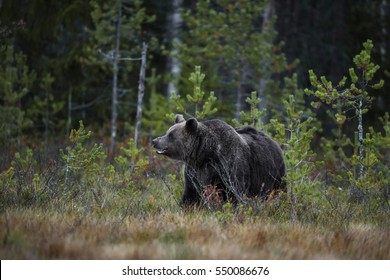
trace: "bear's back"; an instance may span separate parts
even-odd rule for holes
[[[219,140],[221,142],[220,144],[225,142],[233,142],[241,139],[242,137],[237,134],[236,130],[231,126],[224,121],[216,119],[212,119],[214,120],[207,120],[202,122],[202,123],[206,128],[207,126],[208,136],[212,136]]]

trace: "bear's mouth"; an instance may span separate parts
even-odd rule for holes
[[[168,149],[164,148],[166,149],[156,149],[156,153],[158,154],[165,155],[167,153]]]

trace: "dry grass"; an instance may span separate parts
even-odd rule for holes
[[[62,213],[58,211],[34,209],[24,210],[10,209],[0,215],[0,259],[390,259],[390,229],[364,224],[352,224],[342,229],[335,229],[319,226],[296,223],[273,223],[259,217],[238,221],[234,218],[227,222],[219,220],[215,214],[201,211],[187,212],[180,211],[156,212],[150,215],[139,215],[123,217],[112,215],[98,217],[90,213],[85,215],[80,211],[70,211]]]
[[[171,171],[167,172],[165,165],[136,169],[146,158],[134,147],[128,150],[133,156],[123,159],[116,169],[102,161],[100,166],[92,164],[80,167],[80,162],[95,162],[96,154],[102,156],[102,152],[93,153],[88,150],[73,148],[73,152],[77,154],[73,172],[66,173],[68,162],[52,166],[40,165],[32,158],[32,151],[12,163],[13,167],[0,174],[0,259],[7,259],[390,259],[390,202],[387,196],[380,193],[379,189],[367,192],[363,201],[350,200],[347,190],[340,191],[309,180],[295,187],[294,211],[292,211],[291,196],[282,193],[265,202],[257,199],[247,199],[244,205],[221,204],[215,192],[205,193],[210,207],[199,210],[184,211],[177,205],[183,190],[182,170],[175,162]]]

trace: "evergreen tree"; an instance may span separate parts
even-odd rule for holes
[[[273,45],[276,33],[273,27],[273,18],[266,13],[272,3],[267,0],[256,2],[247,0],[243,1],[222,0],[208,1],[203,0],[197,2],[194,10],[183,11],[183,19],[186,27],[175,47],[175,51],[172,55],[177,57],[182,67],[181,77],[187,77],[192,70],[193,65],[201,65],[208,78],[208,85],[216,90],[216,94],[219,100],[236,105],[236,118],[238,119],[246,96],[249,96],[251,91],[259,89],[259,92],[264,93],[263,87],[267,80],[271,77],[272,73],[278,73],[286,69],[287,63],[283,55],[276,52],[280,50]],[[180,89],[188,88],[188,81],[181,80],[183,87]],[[265,100],[268,96],[261,95],[261,98]]]
[[[136,88],[137,82],[131,83],[131,78],[140,65],[132,63],[131,61],[140,60],[142,43],[143,39],[148,39],[154,41],[150,38],[144,38],[143,24],[155,21],[155,17],[147,15],[141,0],[132,1],[120,0],[116,0],[111,3],[102,3],[98,1],[90,1],[93,8],[91,15],[94,24],[94,28],[90,30],[91,38],[91,44],[89,47],[91,62],[100,67],[107,73],[112,72],[111,121],[111,140],[110,151],[113,155],[115,151],[115,141],[117,134],[117,124],[119,105],[119,97],[124,94],[129,92],[131,88]],[[97,51],[101,56],[101,60],[97,60]]]
[[[192,94],[187,94],[185,98],[183,98],[179,95],[175,93],[172,94],[171,100],[173,104],[175,104],[176,109],[176,113],[183,113],[189,116],[198,118],[203,119],[217,112],[219,110],[214,106],[217,99],[214,95],[214,92],[210,92],[207,96],[203,90],[202,84],[205,78],[205,74],[201,72],[201,66],[195,66],[195,71],[190,74],[189,80],[192,84],[193,91]],[[166,114],[171,120],[175,120],[175,113]]]
[[[170,111],[169,100],[162,94],[157,91],[157,85],[161,77],[156,74],[156,69],[153,67],[152,72],[150,77],[146,78],[147,86],[150,90],[149,103],[145,111],[146,118],[142,120],[144,126],[148,132],[149,137],[151,137],[164,134],[166,130],[167,125],[167,121],[166,114]]]
[[[353,60],[355,68],[349,68],[349,74],[351,82],[349,88],[344,88],[348,77],[343,77],[336,87],[322,75],[319,81],[313,70],[309,70],[310,79],[312,86],[316,87],[316,91],[306,90],[306,93],[314,95],[323,102],[330,105],[338,111],[335,114],[336,121],[342,124],[346,119],[349,112],[352,112],[352,119],[356,117],[358,121],[357,129],[359,145],[359,159],[360,165],[358,178],[363,178],[364,168],[363,164],[364,158],[364,142],[363,115],[367,112],[371,102],[371,99],[367,91],[369,88],[378,89],[382,88],[385,81],[381,80],[377,83],[373,83],[374,76],[380,67],[371,61],[371,52],[373,45],[372,40],[367,40],[363,45],[364,49],[359,54],[355,56]],[[359,76],[355,73],[358,72]]]
[[[49,145],[48,144],[48,139],[50,135],[54,128],[63,127],[64,121],[58,118],[58,113],[64,108],[65,102],[57,99],[53,93],[53,84],[55,81],[54,77],[51,74],[47,73],[41,78],[40,86],[40,90],[39,94],[35,95],[31,106],[27,110],[29,117],[34,121],[35,127],[39,129],[44,131],[45,146]]]
[[[388,165],[387,160],[382,158],[379,151],[382,148],[385,152],[389,147],[383,142],[381,134],[376,133],[373,128],[369,128],[370,133],[365,133],[365,126],[363,123],[363,117],[368,111],[370,107],[372,99],[368,92],[374,89],[379,89],[383,87],[384,81],[375,79],[376,74],[380,67],[372,62],[371,53],[373,48],[373,44],[371,40],[367,40],[363,45],[363,50],[353,58],[355,66],[349,69],[349,78],[344,76],[340,82],[336,86],[324,76],[318,78],[312,69],[309,71],[310,81],[315,90],[306,89],[306,93],[314,96],[320,100],[311,104],[318,108],[323,103],[328,105],[333,109],[328,112],[337,124],[338,128],[335,134],[337,140],[329,139],[323,141],[323,147],[325,151],[325,160],[332,160],[332,165],[336,162],[340,162],[343,169],[337,170],[332,177],[335,183],[347,182],[351,187],[353,197],[359,199],[363,198],[362,192],[373,187],[378,190],[388,184],[388,180],[383,177],[383,172],[388,171]],[[348,121],[357,120],[353,135],[345,136],[343,133],[344,124]],[[385,117],[382,121],[386,133],[388,124]],[[337,154],[333,155],[333,147],[336,148]],[[352,148],[352,152],[348,152],[348,148]]]
[[[3,53],[0,66],[0,119],[0,144],[3,149],[9,149],[15,141],[19,145],[21,141],[22,135],[25,129],[32,127],[33,123],[26,115],[26,109],[24,106],[23,100],[29,92],[36,78],[36,73],[28,68],[26,61],[26,56],[20,52],[14,52],[13,47],[8,47],[7,51]]]

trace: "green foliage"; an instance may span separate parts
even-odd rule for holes
[[[144,111],[145,118],[142,119],[143,123],[143,126],[150,136],[161,135],[165,133],[167,125],[167,120],[166,116],[167,112],[172,112],[169,100],[165,97],[157,92],[157,83],[161,77],[156,75],[156,69],[153,67],[151,76],[148,78],[146,78],[147,86],[150,90],[150,94],[149,103],[147,107]]]
[[[26,149],[15,154],[9,168],[0,173],[1,193],[0,206],[1,211],[13,206],[27,207],[34,206],[45,207],[49,205],[61,207],[70,203],[75,207],[87,208],[100,214],[110,211],[118,198],[126,198],[126,203],[130,203],[138,197],[141,191],[145,191],[148,179],[145,175],[150,162],[144,150],[137,149],[133,140],[129,141],[127,145],[121,148],[121,155],[116,156],[114,166],[106,162],[106,156],[101,145],[90,143],[92,132],[85,129],[82,121],[80,121],[80,128],[72,129],[69,139],[69,146],[59,150],[59,163],[52,161],[48,163],[37,162],[36,157],[40,159],[39,155],[35,155],[31,149]]]
[[[144,154],[144,149],[138,149],[134,140],[130,139],[127,144],[128,148],[124,147],[121,147],[120,150],[123,154],[118,156],[115,158],[116,166],[116,170],[120,175],[118,184],[122,187],[133,188],[138,185],[139,188],[139,184],[143,180],[145,168],[149,165],[149,160]]]
[[[219,110],[214,106],[217,99],[214,95],[214,91],[209,93],[208,97],[202,89],[202,83],[205,77],[205,74],[201,72],[201,66],[195,66],[195,70],[190,74],[189,81],[191,81],[193,87],[193,91],[192,95],[187,94],[185,99],[178,95],[174,93],[172,94],[171,99],[172,102],[175,106],[177,112],[168,114],[170,119],[174,120],[175,116],[175,113],[183,113],[189,115],[194,116],[198,118],[203,119],[217,112]]]
[[[112,80],[117,92],[116,100],[112,100],[113,106],[117,109],[118,115],[117,117],[118,133],[121,132],[125,135],[134,129],[131,123],[135,116],[135,107],[129,105],[135,102],[134,93],[137,89],[139,74],[140,60],[143,42],[148,44],[148,52],[147,63],[150,63],[153,57],[152,53],[157,46],[157,40],[144,29],[156,20],[155,16],[148,13],[145,7],[145,1],[141,0],[132,1],[126,0],[105,2],[94,0],[90,2],[92,23],[86,31],[89,40],[84,44],[83,55],[83,73],[87,82],[82,91],[88,91],[91,86],[95,89],[88,94],[88,102],[95,105],[96,103],[100,105],[97,110],[105,115],[96,116],[106,120],[109,115],[105,101],[109,93],[108,86]]]
[[[91,54],[90,58],[92,62],[97,62],[97,48],[104,52],[108,52],[115,49],[116,27],[116,23],[120,22],[120,28],[122,36],[120,40],[121,44],[120,49],[125,53],[129,53],[129,46],[132,49],[131,54],[139,54],[141,51],[143,28],[143,24],[153,23],[157,18],[153,15],[148,15],[144,6],[142,0],[130,1],[111,1],[115,3],[103,2],[94,0],[89,2],[92,9],[91,16],[94,26],[93,28],[87,31],[91,34],[91,44],[88,48]],[[120,11],[121,16],[119,18],[119,9]],[[153,42],[150,46],[156,45]],[[119,53],[118,57],[123,57]],[[144,38],[145,42],[148,38]]]
[[[74,257],[77,250],[96,247],[99,252],[113,243],[105,244],[106,239],[118,244],[140,241],[142,246],[131,248],[137,258],[148,247],[169,254],[177,248],[184,248],[181,256],[190,257],[184,250],[197,247],[199,240],[206,240],[198,257],[205,257],[209,248],[213,257],[218,256],[212,246],[228,243],[222,252],[236,253],[235,249],[282,246],[268,243],[280,231],[287,241],[296,237],[283,235],[297,228],[306,229],[298,235],[307,237],[305,230],[313,230],[312,224],[316,225],[310,246],[318,241],[318,232],[329,228],[336,229],[325,238],[325,246],[342,243],[343,259],[351,250],[351,244],[371,243],[366,233],[381,227],[380,236],[384,236],[389,226],[390,203],[389,196],[390,120],[386,113],[374,127],[355,125],[354,121],[367,113],[373,101],[381,111],[386,109],[388,97],[373,97],[384,86],[379,67],[370,60],[380,54],[382,63],[388,62],[385,41],[375,51],[371,41],[367,41],[339,83],[309,71],[309,78],[314,90],[306,90],[314,99],[312,104],[315,109],[327,108],[330,121],[316,119],[307,108],[296,74],[284,79],[280,74],[293,68],[281,52],[283,44],[275,45],[274,18],[265,18],[270,1],[204,0],[183,4],[184,27],[172,51],[181,63],[180,96],[173,94],[173,103],[160,93],[164,81],[153,73],[144,92],[149,100],[143,135],[161,135],[166,129],[166,114],[177,111],[201,118],[208,118],[216,112],[216,95],[227,110],[222,112],[220,105],[218,118],[231,118],[231,108],[239,87],[248,105],[241,113],[240,122],[264,130],[280,142],[285,154],[288,171],[288,194],[274,194],[266,201],[255,198],[245,198],[242,204],[223,203],[215,190],[211,190],[206,209],[182,210],[177,206],[185,184],[177,163],[162,163],[151,157],[149,148],[137,149],[132,140],[118,144],[121,148],[118,156],[109,163],[99,138],[104,143],[109,108],[107,103],[112,71],[110,61],[113,55],[116,18],[119,2],[123,4],[121,23],[121,52],[118,57],[139,57],[141,41],[148,41],[151,50],[156,45],[155,34],[167,41],[164,23],[172,4],[167,1],[94,1],[50,1],[43,10],[40,1],[2,1],[1,17],[0,78],[0,145],[2,149],[0,164],[0,200],[2,253],[7,249],[19,257]],[[303,54],[303,63],[316,64],[317,71],[342,69],[349,54],[337,43],[340,32],[332,32],[330,15],[340,7],[335,5],[322,17],[314,17],[325,6],[296,1],[295,11],[299,14],[308,8],[315,11],[306,19],[317,40],[310,39],[310,49],[301,36],[280,36],[298,41],[297,47],[287,42],[290,55]],[[121,62],[119,79],[121,124],[131,123],[139,62]],[[365,31],[378,39],[382,29],[374,27],[378,20],[361,20],[378,14],[377,6],[363,13],[358,9],[367,10],[360,0],[353,8],[359,11],[354,18],[360,37]],[[67,113],[97,127],[95,137],[80,124],[64,145],[61,138]],[[292,22],[291,33],[300,34],[305,21],[290,15],[279,22],[283,33]],[[347,232],[351,224],[366,228],[357,233],[366,240],[350,240],[357,231]],[[328,129],[330,122],[336,128],[319,140],[317,133],[321,125]],[[161,73],[166,60],[156,51],[158,58],[151,61]],[[330,42],[319,30],[319,20],[324,20],[331,36]],[[32,249],[25,256],[15,254],[17,242]],[[15,213],[27,216],[39,222],[18,224]],[[21,234],[22,227],[43,237],[37,241]],[[73,98],[68,113],[64,105],[70,92]],[[284,6],[274,2],[271,8],[288,11]],[[203,88],[215,88],[216,94],[206,94]],[[149,16],[162,6],[166,11],[156,11],[161,17]],[[233,247],[229,243],[236,234],[239,240]],[[203,74],[198,68],[193,72],[193,65],[202,65]],[[88,243],[83,247],[80,232]],[[264,89],[260,90],[259,81],[265,81]],[[43,129],[48,141],[41,141]],[[125,135],[133,132],[129,130],[119,130]],[[337,23],[343,23],[342,17],[336,17]],[[357,46],[354,38],[348,46]],[[361,165],[365,175],[359,178]],[[56,255],[58,250],[64,250],[65,254]],[[267,124],[267,113],[273,118]],[[267,234],[266,227],[275,229]],[[313,60],[312,54],[322,58]],[[296,227],[291,220],[300,222]]]
[[[0,145],[7,147],[14,141],[20,142],[23,131],[33,125],[32,120],[26,116],[25,108],[22,105],[22,99],[24,99],[30,90],[36,78],[36,73],[28,68],[25,55],[20,52],[15,52],[13,48],[9,47],[2,55],[2,60],[0,64],[0,130]]]
[[[246,125],[250,125],[255,128],[260,129],[264,128],[263,124],[261,120],[266,114],[266,109],[264,108],[263,110],[259,110],[259,105],[261,101],[261,99],[257,97],[257,92],[253,91],[252,93],[251,91],[251,97],[247,97],[245,101],[246,101],[246,103],[250,105],[250,109],[249,112],[241,111],[240,114],[240,121],[233,119],[232,123],[233,121],[234,126]]]
[[[383,168],[378,172],[378,164],[384,166],[385,159],[379,160],[380,149],[385,148],[379,139],[378,134],[370,127],[370,133],[363,134],[363,115],[367,112],[371,102],[371,98],[368,93],[367,89],[380,89],[383,85],[383,79],[374,84],[373,81],[378,70],[379,66],[371,62],[371,53],[373,46],[372,40],[367,40],[363,45],[363,50],[353,58],[355,68],[349,68],[349,84],[347,76],[343,78],[336,87],[324,77],[318,78],[312,70],[309,71],[310,82],[316,90],[305,89],[306,93],[314,96],[322,102],[331,106],[332,110],[328,112],[334,122],[337,126],[337,130],[332,132],[336,139],[326,139],[323,141],[324,157],[328,166],[335,166],[335,162],[339,162],[345,169],[334,171],[330,176],[334,184],[348,185],[352,187],[352,191],[354,196],[359,199],[367,195],[366,188],[381,189],[387,185],[387,180],[383,175]],[[343,129],[347,120],[358,118],[358,123],[354,138],[344,136]],[[312,105],[318,107],[322,104],[313,101]],[[352,150],[352,154],[348,153],[348,149]]]
[[[290,187],[290,192],[300,194],[316,192],[316,182],[313,182],[310,178],[320,163],[315,161],[316,155],[311,146],[314,138],[320,127],[320,125],[311,112],[305,107],[304,91],[298,87],[298,80],[295,73],[291,78],[287,77],[284,78],[284,87],[282,90],[282,103],[278,110],[273,110],[273,116],[266,128],[283,147],[287,170],[287,182]],[[305,192],[305,186],[309,191]]]
[[[294,103],[295,110],[302,112],[299,114],[309,116],[313,115],[311,111],[307,107],[305,103],[304,94],[304,90],[299,87],[298,84],[298,77],[296,73],[295,73],[290,77],[285,77],[284,80],[284,86],[282,89],[282,99],[285,100],[291,98],[288,96],[293,95],[295,100]],[[282,110],[274,110],[273,112],[276,116],[280,116],[282,112],[280,111]]]
[[[219,209],[216,213],[217,218],[222,222],[225,223],[231,222],[233,220],[234,216],[235,208],[232,203],[228,202],[222,205],[221,209]]]
[[[248,200],[246,204],[235,205],[230,202],[223,203],[221,206],[215,209],[216,210],[215,214],[220,223],[225,224],[236,223],[240,223],[247,222],[255,218],[256,214],[253,207],[258,207],[260,206],[255,204],[251,203],[253,201]]]
[[[34,96],[34,100],[33,105],[27,109],[28,115],[33,119],[35,124],[41,126],[45,128],[45,139],[47,144],[47,138],[52,128],[56,128],[62,125],[64,123],[59,119],[54,117],[64,108],[65,102],[57,99],[55,97],[53,94],[53,83],[55,82],[55,78],[49,73],[46,73],[41,80],[40,87],[41,91],[39,95]]]
[[[286,180],[288,187],[288,192],[290,196],[291,210],[292,219],[297,219],[298,212],[302,201],[314,201],[318,199],[319,195],[319,183],[311,179],[312,175],[320,163],[314,161],[316,154],[311,148],[312,141],[317,130],[315,124],[315,120],[311,117],[305,117],[304,112],[298,104],[300,103],[299,96],[289,95],[288,100],[283,100],[284,110],[286,114],[281,122],[276,119],[271,119],[269,129],[275,132],[275,139],[278,139],[283,144],[285,161],[287,169],[287,176]]]
[[[284,127],[285,131],[284,135],[276,136],[279,138],[285,137],[287,148],[285,151],[285,157],[288,170],[288,180],[295,185],[299,185],[299,183],[308,178],[313,170],[314,166],[311,160],[315,157],[315,153],[311,150],[311,142],[317,129],[313,124],[313,118],[310,117],[306,119],[303,118],[303,111],[296,111],[296,105],[294,96],[290,95],[289,99],[283,101],[287,114],[286,122]],[[281,133],[282,129],[277,129],[277,132]]]
[[[382,80],[374,84],[372,83],[376,72],[378,71],[380,67],[371,62],[371,53],[373,46],[372,40],[367,40],[363,45],[364,49],[359,54],[354,57],[355,68],[350,68],[349,71],[350,80],[349,87],[345,88],[348,78],[344,76],[335,88],[332,83],[325,78],[327,77],[321,76],[319,80],[313,70],[309,70],[309,76],[311,84],[316,90],[306,89],[305,92],[310,95],[313,95],[321,100],[321,102],[331,105],[332,109],[337,109],[338,116],[335,118],[341,121],[345,118],[345,114],[351,109],[355,109],[355,114],[358,115],[359,102],[363,101],[363,109],[368,108],[371,101],[367,91],[368,88],[378,89],[383,86],[384,81]],[[359,74],[359,78],[356,72],[357,70]],[[365,113],[366,109],[362,112]]]
[[[285,210],[290,211],[293,219],[297,219],[300,212],[305,206],[307,201],[316,202],[320,202],[323,197],[320,192],[320,182],[311,179],[313,174],[322,163],[316,160],[316,153],[311,149],[312,141],[318,129],[318,122],[305,107],[303,91],[298,88],[296,74],[291,78],[285,78],[285,87],[282,91],[284,96],[279,112],[274,112],[274,118],[270,119],[270,122],[262,124],[257,121],[266,114],[264,108],[261,112],[258,108],[260,100],[257,96],[256,92],[252,92],[251,98],[247,98],[246,102],[250,105],[251,110],[248,112],[241,112],[241,124],[238,121],[234,120],[235,125],[252,125],[255,128],[267,131],[272,134],[274,139],[280,143],[283,148],[287,171],[287,175],[286,182],[288,186],[289,200],[289,204],[284,204]]]
[[[250,92],[258,88],[259,79],[270,80],[272,73],[280,73],[286,70],[288,66],[285,56],[280,51],[281,45],[275,45],[276,32],[273,26],[275,19],[271,16],[267,16],[271,5],[270,1],[266,0],[254,2],[249,0],[240,1],[224,0],[196,1],[194,9],[181,10],[184,24],[189,31],[181,34],[180,41],[175,42],[171,55],[177,58],[181,65],[182,77],[186,77],[193,69],[193,65],[201,65],[208,78],[206,86],[214,88],[224,97],[224,101],[228,104],[234,104],[230,100],[236,99],[237,94],[242,98],[244,88]],[[185,92],[191,85],[183,78],[178,85],[180,91]],[[267,92],[267,98],[281,94]],[[260,93],[263,98],[263,92]]]
[[[43,178],[40,173],[38,162],[34,158],[32,149],[27,148],[20,152],[16,152],[9,168],[0,174],[0,185],[1,183],[0,192],[1,196],[0,205],[0,212],[13,205],[27,206],[34,205],[46,205],[49,200],[49,193],[47,189],[43,188],[42,184]]]
[[[76,191],[87,191],[81,189],[83,185],[87,187],[81,183],[85,180],[90,181],[94,179],[101,171],[101,167],[103,162],[106,157],[104,153],[102,144],[99,145],[95,143],[92,147],[87,147],[86,142],[90,137],[92,133],[91,131],[86,131],[82,121],[79,122],[79,129],[72,129],[69,139],[70,145],[65,148],[65,151],[60,148],[60,154],[63,166],[64,178],[63,188],[65,193],[70,192],[74,192],[77,187]]]
[[[145,125],[145,130],[148,131],[149,136],[161,135],[166,132],[167,122],[167,112],[171,112],[175,110],[170,110],[172,105],[167,98],[158,93],[152,92],[149,101],[149,108],[145,109],[144,114],[145,112],[145,118],[143,118],[143,122]],[[171,118],[168,119],[171,120]]]

